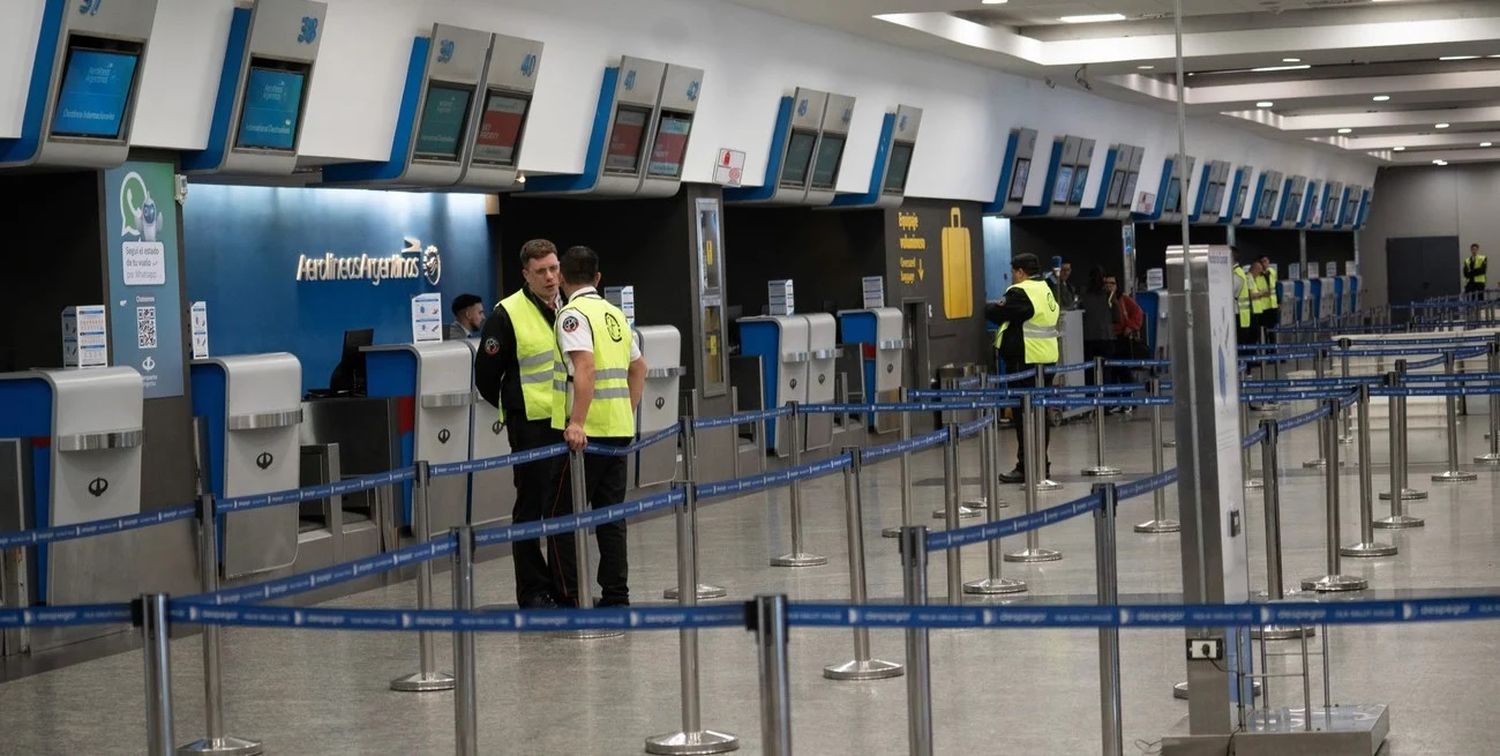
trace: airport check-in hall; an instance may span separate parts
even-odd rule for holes
[[[1499,5],[1471,0],[1131,0],[901,0],[789,3],[772,0],[8,0],[0,5],[0,214],[11,248],[0,303],[0,753],[914,754],[1477,754],[1494,752],[1488,650],[1500,642],[1500,296],[1486,269],[1499,241]]]

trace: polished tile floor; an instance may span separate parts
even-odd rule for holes
[[[416,669],[416,636],[369,632],[291,631],[231,628],[225,631],[225,707],[230,734],[261,738],[270,753],[450,754],[453,742],[451,693],[391,693],[388,680]],[[644,737],[679,728],[677,634],[644,631],[622,638],[585,642],[538,636],[488,635],[478,639],[481,753],[638,754]],[[1097,632],[1070,630],[933,632],[931,657],[938,753],[1099,753]],[[1385,753],[1406,755],[1495,753],[1492,713],[1500,691],[1492,651],[1500,642],[1500,622],[1332,629],[1332,700],[1389,704],[1392,729]],[[1479,470],[1478,482],[1456,485],[1427,482],[1442,467],[1443,435],[1425,424],[1412,423],[1412,481],[1432,496],[1409,506],[1428,521],[1424,529],[1378,533],[1402,549],[1395,558],[1345,561],[1345,571],[1369,578],[1373,591],[1498,590],[1500,471]],[[140,753],[144,742],[141,656],[131,650],[0,684],[0,754]],[[848,599],[841,479],[832,476],[806,486],[807,548],[830,557],[829,566],[804,569],[770,568],[767,559],[788,549],[783,491],[705,506],[700,515],[704,580],[725,586],[732,600],[781,591],[796,599]],[[809,754],[893,754],[906,752],[904,681],[834,682],[821,678],[821,667],[851,658],[848,631],[794,629],[791,647],[794,740],[797,752]],[[1183,676],[1181,631],[1130,630],[1122,634],[1126,753],[1155,752],[1155,742],[1187,713],[1169,687]],[[748,632],[725,629],[702,632],[703,725],[740,735],[744,753],[760,753],[755,651]],[[1286,583],[1324,571],[1324,479],[1299,464],[1316,453],[1314,425],[1283,439],[1281,499]],[[1043,530],[1041,543],[1064,552],[1064,561],[1034,566],[1005,564],[1006,575],[1026,579],[1033,590],[1014,601],[1091,600],[1094,591],[1093,524],[1086,516]],[[1150,496],[1123,503],[1118,538],[1122,596],[1180,592],[1179,536],[1135,534],[1130,525],[1149,516]],[[899,597],[901,575],[894,540],[879,538],[879,529],[899,522],[898,468],[892,461],[867,470],[865,500],[870,597]],[[674,533],[669,517],[631,526],[632,585],[638,602],[655,600],[675,576]],[[188,636],[171,644],[178,742],[203,734],[199,640]],[[1052,449],[1055,474],[1066,488],[1044,496],[1043,506],[1079,496],[1089,485],[1076,471],[1092,462],[1092,424],[1084,423],[1058,430]],[[1149,469],[1149,424],[1138,418],[1109,417],[1110,460],[1137,474]],[[927,451],[916,458],[916,511],[928,513],[941,502],[941,456]],[[493,559],[478,567],[479,603],[513,602],[509,559]],[[1260,493],[1247,495],[1253,590],[1264,589],[1264,535]],[[412,607],[414,587],[407,582],[330,602],[337,606]],[[1358,533],[1357,478],[1352,469],[1342,476],[1345,543]],[[1477,414],[1461,423],[1462,460],[1482,451],[1485,418]],[[902,661],[901,634],[877,631],[872,644],[879,658]],[[1301,683],[1279,682],[1269,690],[1273,706],[1300,706]],[[1374,443],[1376,488],[1385,488],[1385,432],[1377,426]],[[962,563],[966,580],[985,571],[984,548],[965,549]],[[945,569],[940,555],[929,574],[934,594],[944,593]],[[1008,515],[1021,510],[1020,488],[1007,485]],[[965,477],[977,476],[977,458],[966,448]],[[438,656],[447,667],[448,637],[438,637]],[[1001,436],[1007,468],[1013,436]],[[447,596],[446,576],[439,576],[438,595]]]

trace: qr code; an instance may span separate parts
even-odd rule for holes
[[[157,323],[156,306],[142,306],[137,308],[137,327],[138,349],[154,349],[158,346]]]

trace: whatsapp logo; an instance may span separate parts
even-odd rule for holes
[[[121,235],[125,237],[132,236],[140,237],[144,241],[156,241],[160,220],[157,206],[147,187],[143,178],[138,172],[132,171],[125,175],[121,182],[120,191]]]

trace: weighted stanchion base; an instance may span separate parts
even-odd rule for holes
[[[1049,492],[1062,489],[1063,485],[1050,479],[1045,478],[1034,486],[1034,490],[1038,492]]]
[[[1374,527],[1385,529],[1402,529],[1420,527],[1425,526],[1425,521],[1421,518],[1409,515],[1393,515],[1388,517],[1377,520],[1373,523]]]
[[[602,628],[589,629],[566,631],[561,631],[555,634],[555,637],[572,640],[595,640],[619,637],[623,637],[625,633],[621,630]]]
[[[770,565],[774,567],[806,567],[826,565],[828,561],[826,557],[808,553],[791,553],[774,558],[770,560]]]
[[[647,738],[645,742],[645,752],[652,754],[662,754],[670,756],[697,756],[730,752],[739,749],[738,737],[730,734],[708,730],[694,732],[679,732]]]
[[[899,527],[884,528],[881,533],[882,537],[887,538],[895,538],[900,537],[901,528]]]
[[[1162,442],[1162,448],[1175,448],[1177,444],[1175,439],[1167,439]]]
[[[1058,561],[1063,558],[1060,551],[1042,548],[1027,549],[1003,555],[1004,561],[1010,562],[1029,563]]]
[[[1263,489],[1264,483],[1261,478],[1252,476],[1247,478],[1245,482],[1245,488],[1250,489]]]
[[[1152,520],[1138,524],[1134,526],[1134,531],[1138,533],[1149,534],[1154,534],[1173,533],[1180,532],[1181,528],[1180,522],[1167,518],[1169,519]]]
[[[1365,590],[1368,586],[1368,581],[1360,577],[1344,575],[1327,575],[1317,578],[1309,578],[1302,580],[1301,585],[1303,590],[1322,592],[1337,592]]]
[[[1419,500],[1424,500],[1428,498],[1428,492],[1410,488],[1403,488],[1401,494],[1401,499],[1406,501]],[[1382,500],[1390,500],[1391,496],[1391,492],[1381,492],[1378,497]]]
[[[696,592],[698,600],[722,598],[727,595],[726,589],[722,587],[699,583],[696,588]],[[663,592],[663,598],[669,600],[678,600],[680,592],[676,586],[667,588]]]
[[[967,504],[959,505],[958,512],[959,519],[968,519],[980,517],[984,510]],[[937,509],[932,512],[933,519],[940,520],[946,519],[947,513],[945,509]]]
[[[1274,641],[1299,639],[1304,637],[1313,638],[1316,633],[1315,626],[1270,625],[1261,627],[1252,627],[1251,632],[1252,639]]]
[[[968,582],[963,585],[963,592],[967,594],[982,595],[999,595],[1026,592],[1029,588],[1024,581],[1015,579],[1000,577],[1002,578],[987,578]]]
[[[1437,474],[1433,474],[1430,479],[1434,482],[1453,483],[1475,481],[1478,477],[1476,473],[1458,470],[1449,470]]]
[[[1338,443],[1345,445],[1352,444],[1357,438],[1353,435],[1343,435],[1338,438]]]
[[[1373,541],[1371,542],[1362,542],[1349,545],[1340,548],[1340,554],[1346,557],[1367,558],[1393,556],[1398,553],[1397,546]]]
[[[1175,684],[1173,687],[1173,697],[1180,700],[1187,700],[1189,697],[1189,685],[1186,681]],[[1262,684],[1258,681],[1252,681],[1252,695],[1258,697],[1262,695]]]
[[[874,659],[861,661],[855,660],[835,665],[826,666],[823,671],[824,678],[833,680],[856,681],[884,679],[898,677],[904,674],[903,666],[898,663]]]
[[[261,742],[230,736],[211,739],[206,738],[178,747],[176,754],[216,754],[226,756],[257,756],[265,751]]]
[[[1106,465],[1097,465],[1092,467],[1081,469],[1080,475],[1095,477],[1108,477],[1122,475],[1121,469]]]
[[[1302,467],[1308,469],[1327,469],[1327,460],[1322,458],[1318,459],[1308,460],[1302,463]],[[1344,468],[1348,466],[1347,462],[1342,459],[1339,462],[1339,467]]]
[[[1500,454],[1487,453],[1473,458],[1474,463],[1493,464],[1500,464]]]
[[[428,692],[452,690],[455,686],[455,679],[450,673],[436,672],[429,674],[418,672],[393,680],[390,684],[390,689],[394,691],[407,692]]]

